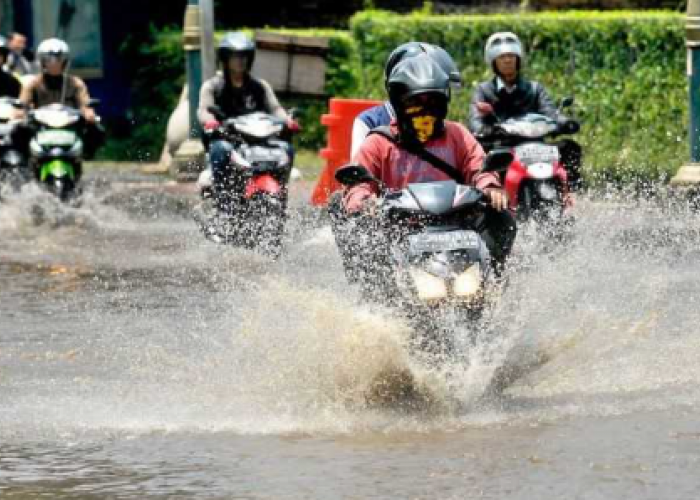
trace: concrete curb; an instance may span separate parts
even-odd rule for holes
[[[681,167],[675,176],[670,180],[670,185],[674,187],[679,187],[700,186],[700,164],[689,164]]]

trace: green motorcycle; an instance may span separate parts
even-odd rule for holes
[[[60,104],[51,104],[31,111],[28,119],[36,132],[30,142],[30,162],[37,180],[62,201],[69,201],[75,198],[79,193],[78,185],[82,174],[83,145],[82,133],[84,126],[83,118],[79,110]]]

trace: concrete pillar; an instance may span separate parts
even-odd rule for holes
[[[189,0],[185,14],[183,36],[183,44],[186,56],[187,72],[187,95],[189,131],[188,139],[180,145],[175,154],[171,163],[171,171],[178,181],[194,181],[204,165],[204,149],[199,139],[201,132],[196,113],[202,81],[201,32],[201,14],[199,6],[199,0]],[[178,120],[177,116],[182,116],[182,109],[176,111],[171,119]]]
[[[687,71],[689,87],[689,101],[690,113],[689,136],[690,162],[682,166],[671,182],[674,185],[700,185],[700,0],[688,0],[687,8],[686,31],[687,61]]]

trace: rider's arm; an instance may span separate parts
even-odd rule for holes
[[[216,105],[214,95],[212,80],[207,80],[202,86],[200,90],[200,95],[199,104],[197,112],[197,116],[200,124],[204,126],[207,122],[216,121],[216,117],[208,111],[208,108]]]
[[[80,111],[88,122],[94,122],[96,117],[94,109],[90,105],[90,98],[87,86],[83,80],[77,77],[73,77],[76,87],[76,96]]]
[[[76,88],[76,97],[78,105],[81,111],[89,107],[89,102],[90,98],[87,86],[81,78],[74,77],[74,81]]]
[[[456,151],[455,157],[467,183],[473,185],[482,190],[490,188],[500,188],[501,184],[497,174],[493,173],[482,173],[481,170],[485,155],[483,149],[471,133],[462,126],[458,124],[453,124],[457,127],[450,127],[449,133],[452,135]]]
[[[359,151],[362,144],[370,130],[369,126],[365,122],[359,118],[356,118],[353,123],[352,133],[351,154],[351,158],[354,158]]]
[[[385,139],[378,135],[373,135],[368,137],[363,141],[357,154],[353,157],[352,162],[363,166],[369,170],[376,178],[382,180],[382,158],[387,156],[382,141],[387,142]],[[343,198],[343,206],[350,211],[354,211],[360,206],[362,201],[379,194],[379,188],[376,183],[363,183],[352,186],[345,191]]]
[[[20,93],[19,99],[25,106],[30,107],[34,104],[33,99],[34,91],[36,84],[36,79],[33,79],[28,82],[22,85],[22,89]]]
[[[267,111],[268,113],[273,115],[276,117],[284,120],[288,120],[289,116],[285,110],[281,105],[278,100],[271,86],[265,80],[260,80],[265,92],[265,100]]]
[[[474,91],[470,105],[468,127],[473,134],[480,134],[485,125],[491,125],[493,121],[493,118],[489,116],[484,116],[478,108],[478,103],[485,102],[489,102],[481,85],[478,85]]]
[[[27,110],[32,109],[35,103],[33,98],[34,94],[34,90],[36,83],[36,77],[28,82],[22,85],[22,88],[20,92],[19,99],[24,106],[24,109],[19,108],[15,108],[15,118],[23,118],[26,114]]]

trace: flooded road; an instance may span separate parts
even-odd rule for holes
[[[193,197],[163,187],[138,188],[140,182],[158,182],[138,175],[93,171],[82,208],[61,207],[46,195],[29,191],[0,204],[0,499],[40,498],[206,498],[293,499],[362,498],[461,499],[465,498],[698,499],[700,488],[700,215],[680,205],[614,199],[579,202],[573,241],[554,253],[528,228],[521,230],[510,284],[494,311],[492,339],[470,352],[466,363],[436,372],[416,364],[406,351],[407,327],[382,311],[359,304],[356,291],[347,287],[328,226],[303,207],[302,189],[298,191],[284,257],[275,264],[257,254],[212,243],[201,237],[190,216]]]

